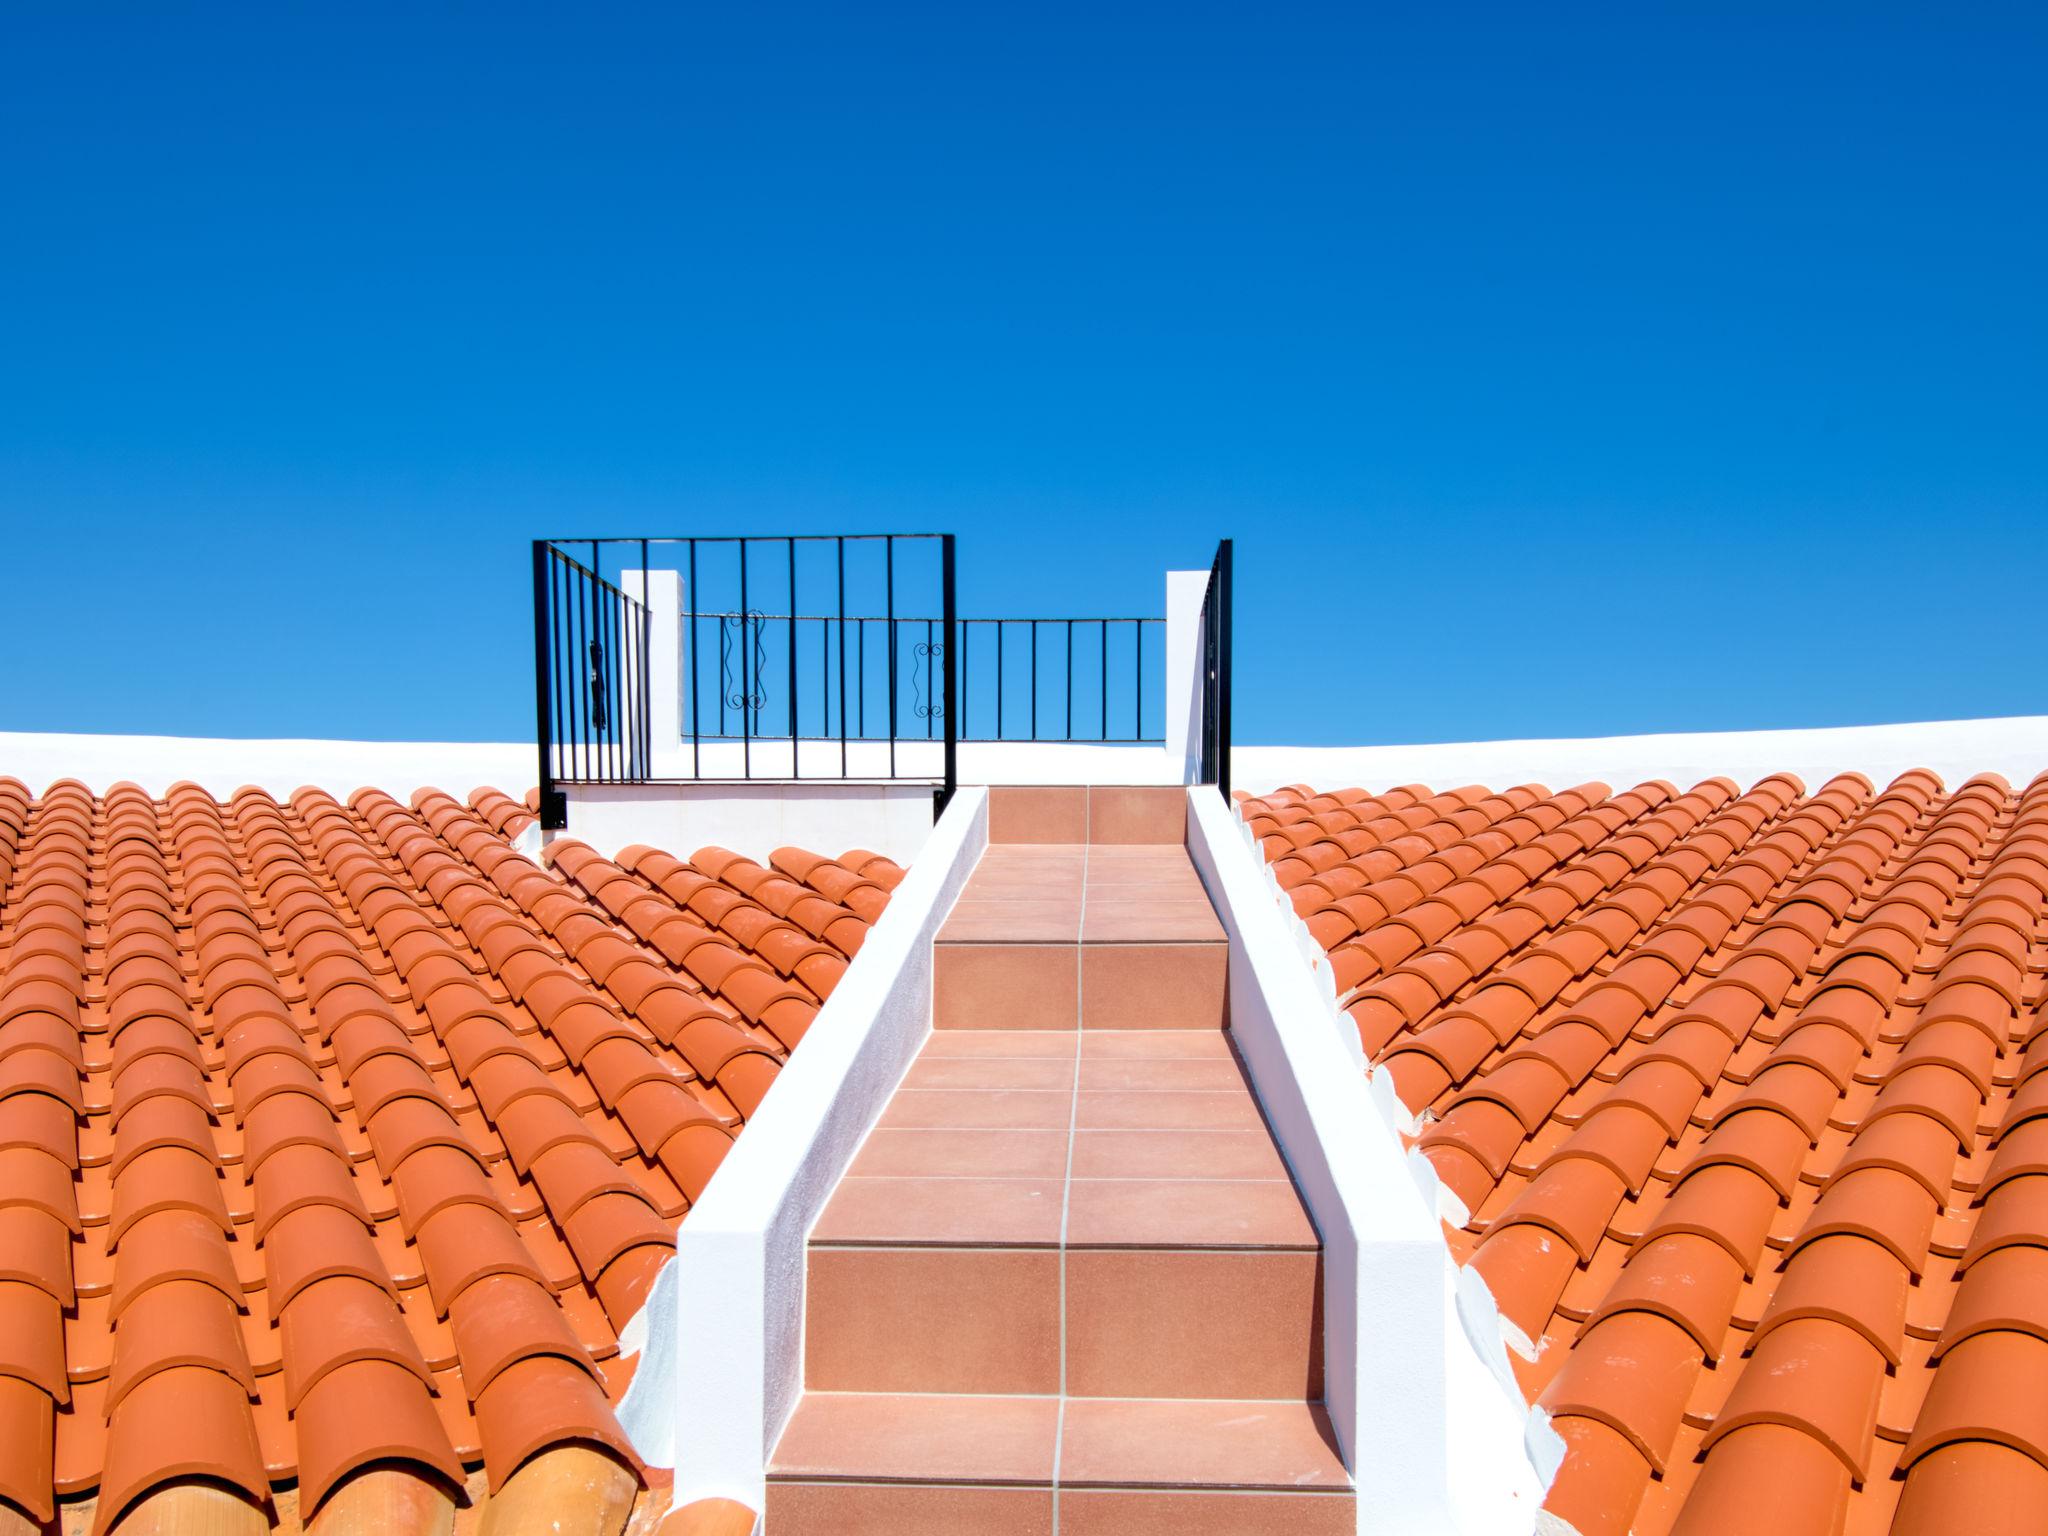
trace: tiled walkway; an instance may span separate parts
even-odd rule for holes
[[[1197,877],[1180,845],[1121,846],[991,845],[938,938],[934,1032],[814,1229],[809,1262],[805,1397],[777,1449],[769,1502],[771,1532],[1012,1533],[1318,1533],[1353,1529],[1352,1497],[1321,1410],[1320,1248],[1236,1058],[1225,1026],[1227,945]]]

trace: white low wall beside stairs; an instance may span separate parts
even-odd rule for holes
[[[1493,1375],[1461,1324],[1454,1265],[1441,1235],[1427,1164],[1407,1156],[1368,1082],[1354,1025],[1338,1008],[1322,953],[1293,919],[1245,827],[1212,786],[1190,788],[1188,847],[1230,939],[1229,994],[1231,1032],[1275,1137],[1324,1244],[1325,1402],[1358,1492],[1359,1531],[1407,1536],[1525,1536],[1534,1526],[1545,1483],[1524,1453],[1525,1436],[1542,1447],[1547,1433]]]
[[[987,790],[961,789],[770,1092],[680,1228],[675,1259],[664,1269],[644,1316],[643,1361],[622,1411],[637,1447],[651,1463],[675,1468],[675,1506],[718,1496],[763,1510],[767,1460],[801,1391],[806,1241],[818,1215],[931,1030],[932,940],[988,841]]]

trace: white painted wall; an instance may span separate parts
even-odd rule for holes
[[[1245,826],[1209,786],[1189,789],[1188,848],[1230,938],[1230,1027],[1252,1082],[1324,1245],[1325,1391],[1331,1420],[1358,1490],[1358,1530],[1392,1536],[1522,1536],[1533,1528],[1544,1485],[1524,1452],[1526,1409],[1502,1387],[1468,1335],[1454,1297],[1458,1276],[1439,1228],[1428,1165],[1405,1153],[1365,1074],[1355,1027],[1340,1013],[1323,955],[1283,901]]]
[[[1999,772],[2017,789],[2048,767],[2048,715],[1795,730],[1711,732],[1364,747],[1239,746],[1232,756],[1234,787],[1257,795],[1296,782],[1322,789],[1358,787],[1374,790],[1415,781],[1440,789],[1475,783],[1497,788],[1534,780],[1558,789],[1597,778],[1618,789],[1659,777],[1684,789],[1712,776],[1727,776],[1745,789],[1774,772],[1795,772],[1813,789],[1840,772],[1860,771],[1881,787],[1912,767],[1930,768],[1953,790],[1978,773]]]
[[[794,846],[835,857],[851,848],[866,848],[908,866],[934,831],[934,796],[928,785],[750,784],[707,783],[676,786],[566,786],[570,822],[564,835],[588,843],[609,858],[636,842],[687,856],[708,845],[723,846],[763,861],[775,847]]]
[[[1166,648],[1163,697],[1166,701],[1165,754],[1178,773],[1178,782],[1191,783],[1199,769],[1200,746],[1199,731],[1203,653],[1201,613],[1210,573],[1206,571],[1173,571],[1166,574]]]
[[[676,1259],[669,1265],[671,1316],[651,1319],[649,1334],[670,1331],[672,1370],[649,1384],[673,1406],[669,1423],[649,1425],[638,1375],[625,1405],[635,1415],[637,1445],[654,1464],[675,1466],[675,1505],[706,1497],[728,1497],[762,1510],[767,1460],[801,1391],[805,1245],[824,1204],[931,1030],[932,940],[987,842],[987,792],[962,789],[770,1093],[680,1229]]]
[[[174,782],[190,780],[221,800],[246,784],[282,798],[307,785],[343,798],[362,786],[375,786],[403,800],[420,787],[437,787],[461,798],[477,787],[491,785],[519,799],[536,782],[536,750],[531,743],[378,742],[307,739],[261,739],[0,732],[0,773],[19,778],[37,795],[58,778],[77,778],[98,795],[125,779],[160,798]]]
[[[680,571],[627,569],[619,573],[620,592],[645,606],[648,647],[646,715],[649,739],[642,747],[651,777],[671,777],[681,772],[676,753],[687,711],[684,625],[681,620],[683,585]],[[640,674],[637,665],[627,665],[622,673],[623,711],[628,719],[640,718]],[[621,617],[620,633],[630,633],[629,622]]]

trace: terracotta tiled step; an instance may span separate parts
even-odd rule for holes
[[[1061,1531],[1193,1533],[1197,1536],[1280,1531],[1316,1536],[1351,1529],[1353,1499],[1321,1408],[1306,1403],[1261,1401],[1141,1402],[812,1392],[790,1420],[770,1471],[767,1523],[776,1536],[807,1536],[816,1532],[1050,1532],[1055,1503]]]
[[[1120,1397],[1320,1397],[1320,1258],[1317,1242],[1224,1035],[1215,1031],[1007,1032],[934,1034],[815,1229],[809,1257],[806,1384],[827,1391],[1046,1393]],[[1219,1339],[1217,1315],[1234,1320]]]
[[[989,837],[992,844],[1182,845],[1187,823],[1186,789],[1172,786],[997,786],[990,789]]]
[[[1223,931],[1184,849],[1177,844],[1106,846],[1081,843],[990,845],[939,934],[935,955],[935,1025],[947,1029],[1217,1028],[1225,1022],[1227,950]]]

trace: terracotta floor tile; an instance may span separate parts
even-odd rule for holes
[[[1072,1029],[1037,1031],[1012,1029],[988,1030],[947,1029],[934,1031],[927,1039],[918,1060],[986,1058],[1073,1058],[1080,1052],[1082,1036]]]
[[[811,1233],[814,1242],[1040,1246],[1059,1242],[1064,1189],[1058,1179],[904,1178],[860,1176],[843,1178]]]
[[[1066,1392],[1076,1397],[1322,1399],[1321,1354],[1320,1253],[1291,1250],[1240,1250],[1104,1249],[1065,1254]]]
[[[1061,1253],[1048,1249],[872,1248],[811,1246],[805,1302],[805,1388],[812,1391],[1011,1394],[1055,1394],[1061,1379]]]
[[[1097,785],[1088,790],[1088,836],[1092,845],[1169,845],[1178,849],[1185,841],[1189,811],[1187,791],[1179,786],[1117,786]]]
[[[1169,844],[1119,845],[1092,844],[1086,849],[1090,871],[1111,872],[1133,870],[1165,871],[1170,873],[1191,872],[1193,867],[1185,845],[1179,839]]]
[[[1067,1130],[878,1129],[870,1134],[848,1172],[855,1176],[888,1176],[1011,1177],[1058,1180],[1065,1176],[1070,1138]]]
[[[1077,892],[1072,898],[964,899],[957,902],[937,934],[937,943],[1074,943],[1081,934],[1081,902]]]
[[[1134,1090],[1082,1091],[1078,1094],[1074,1120],[1075,1128],[1143,1130],[1251,1130],[1264,1128],[1258,1105],[1250,1094],[1240,1089],[1233,1091]]]
[[[990,789],[988,831],[990,844],[1061,844],[1086,843],[1088,839],[1088,789],[1083,786],[995,786]]]
[[[1080,1022],[1083,1029],[1189,1028],[1223,1027],[1227,1017],[1226,971],[1229,947],[1221,944],[1134,944],[1086,945],[1081,950]]]
[[[1160,1178],[1179,1180],[1245,1179],[1286,1180],[1286,1165],[1264,1129],[1253,1131],[1133,1131],[1095,1130],[1076,1131],[1072,1141],[1072,1174],[1075,1179],[1123,1178],[1128,1179]]]
[[[1064,1489],[1058,1495],[1060,1536],[1352,1536],[1358,1528],[1354,1494],[1346,1493],[1304,1493],[1267,1491]]]
[[[1153,900],[1109,900],[1091,891],[1080,927],[1080,939],[1087,943],[1225,942],[1225,933],[1212,907],[1203,899]]]
[[[820,1479],[844,1476],[866,1481],[932,1481],[958,1479],[982,1483],[1050,1483],[1059,1423],[1059,1400],[1046,1397],[807,1393],[793,1414],[776,1449],[770,1475],[786,1478]]]
[[[1050,1536],[1054,1529],[1053,1495],[1048,1488],[996,1488],[975,1486],[788,1482],[770,1481],[767,1496],[768,1526],[779,1536],[969,1536]]]
[[[1071,1247],[1122,1246],[1189,1246],[1311,1248],[1317,1246],[1317,1237],[1291,1185],[1276,1181],[1076,1180],[1068,1196],[1067,1241]]]
[[[879,1121],[878,1128],[966,1128],[1059,1129],[1072,1124],[1073,1096],[1068,1090],[926,1090],[905,1087],[894,1095]]]
[[[1251,1090],[1235,1059],[1141,1058],[1092,1057],[1081,1062],[1078,1083],[1082,1089],[1101,1091],[1138,1090],[1146,1091],[1179,1090],[1233,1092],[1250,1097]]]
[[[1166,1401],[1075,1399],[1068,1401],[1062,1435],[1060,1474],[1062,1485],[1243,1487],[1284,1489],[1349,1488],[1349,1479],[1336,1452],[1326,1416],[1319,1405],[1258,1401]]]
[[[1084,1032],[1079,1036],[1078,1054],[1084,1059],[1236,1059],[1228,1033],[1215,1029],[1174,1030],[1170,1029],[1115,1030],[1097,1029]]]
[[[1071,1058],[1024,1056],[920,1057],[907,1072],[901,1088],[910,1090],[1005,1089],[1070,1090],[1075,1086],[1076,1064]]]
[[[935,946],[933,1023],[936,1028],[1047,1030],[1079,1027],[1079,951],[1072,945],[948,944]]]

